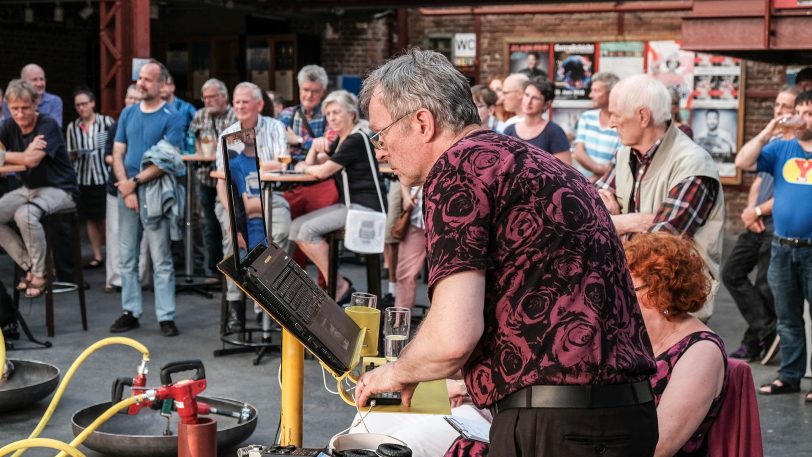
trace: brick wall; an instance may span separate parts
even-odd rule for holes
[[[321,31],[322,63],[328,73],[332,75],[336,74],[365,75],[388,59],[392,40],[390,34],[393,26],[391,17],[372,18],[368,16],[358,16],[356,17],[340,17],[334,20],[323,22]]]

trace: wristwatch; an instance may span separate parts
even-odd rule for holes
[[[133,181],[135,184],[137,188],[140,184],[140,181],[138,177],[138,175],[132,176],[131,181]]]
[[[759,204],[754,207],[754,211],[757,217],[762,217],[763,213],[761,208]]]

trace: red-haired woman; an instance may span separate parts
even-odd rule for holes
[[[706,434],[720,409],[726,390],[726,352],[721,338],[699,320],[688,313],[697,311],[703,306],[710,291],[710,282],[703,265],[703,261],[690,240],[665,233],[648,233],[637,236],[625,245],[626,254],[640,307],[653,348],[658,371],[651,381],[657,407],[659,438],[655,453],[655,457],[708,455]]]

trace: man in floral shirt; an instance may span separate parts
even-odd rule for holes
[[[418,382],[450,377],[461,371],[475,405],[493,411],[490,456],[538,455],[601,455],[609,448],[614,455],[652,456],[658,437],[656,413],[647,380],[655,368],[650,342],[644,327],[619,238],[595,188],[575,170],[527,143],[480,129],[478,116],[465,79],[440,53],[414,50],[374,71],[365,82],[360,96],[363,109],[369,113],[379,159],[386,159],[406,186],[423,185],[429,264],[429,292],[433,307],[415,336],[395,362],[369,372],[358,381],[356,399],[364,406],[372,393],[400,391],[407,406]]]

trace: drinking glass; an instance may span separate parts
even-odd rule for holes
[[[354,292],[351,296],[350,306],[359,306],[364,307],[377,308],[377,296],[373,294],[358,292]]]
[[[799,116],[792,116],[783,118],[778,122],[780,128],[783,134],[795,133],[794,131],[804,126],[804,120]]]
[[[279,162],[280,162],[284,165],[283,170],[284,171],[288,170],[289,166],[292,162],[292,158],[288,149],[284,148],[280,153],[278,157]]]
[[[387,361],[392,362],[398,359],[399,354],[408,342],[411,317],[409,308],[397,307],[390,307],[385,310],[384,328],[385,342],[385,357]]]

